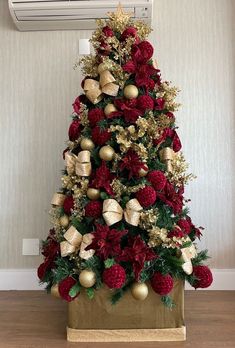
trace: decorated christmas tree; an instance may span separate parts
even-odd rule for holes
[[[187,173],[187,164],[181,151],[181,144],[177,131],[175,115],[179,105],[175,100],[178,90],[169,83],[163,80],[153,55],[154,49],[147,39],[151,29],[143,21],[133,21],[130,15],[119,7],[115,13],[110,13],[108,20],[98,20],[98,27],[90,39],[96,54],[85,56],[80,61],[85,77],[81,84],[83,92],[74,102],[72,120],[68,133],[69,138],[67,147],[63,154],[65,162],[61,190],[53,195],[51,214],[53,226],[42,246],[44,261],[38,268],[38,276],[41,282],[46,283],[47,290],[67,301],[79,300],[79,296],[82,291],[92,300],[103,287],[111,289],[109,299],[113,304],[118,303],[129,291],[136,300],[146,300],[150,287],[154,290],[156,298],[160,296],[164,305],[171,307],[175,305],[170,293],[176,280],[187,281],[195,288],[206,288],[212,283],[212,275],[210,269],[202,263],[207,259],[207,251],[198,252],[195,243],[202,236],[202,227],[196,227],[191,220],[184,196],[184,187],[193,176]]]

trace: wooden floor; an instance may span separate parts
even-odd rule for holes
[[[101,343],[95,344],[67,343],[65,330],[66,326],[66,304],[40,291],[23,291],[19,292],[13,291],[2,291],[0,294],[0,348],[45,348],[49,347],[58,348],[73,348],[77,347],[82,348],[145,348],[216,348],[235,348],[235,291],[186,291],[185,308],[185,312],[187,331],[187,341],[174,343],[144,343],[122,344],[118,343],[106,344]]]

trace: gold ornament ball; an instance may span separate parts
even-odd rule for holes
[[[139,170],[139,176],[141,177],[145,177],[148,173],[148,169],[146,170],[142,168]]]
[[[138,93],[138,88],[134,85],[129,85],[125,87],[124,90],[124,96],[128,99],[132,99],[137,97],[139,92]]]
[[[113,112],[117,111],[117,110],[114,104],[113,104],[110,103],[106,105],[104,109],[104,112],[106,116],[107,116]]]
[[[84,150],[92,150],[94,147],[95,146],[92,140],[88,138],[83,138],[81,141],[80,145],[83,151]]]
[[[140,283],[136,282],[132,285],[131,289],[131,293],[133,297],[137,300],[145,300],[148,295],[148,288],[146,284],[144,283]]]
[[[87,193],[87,197],[92,200],[95,200],[99,199],[100,195],[100,190],[93,188],[88,188]]]
[[[113,159],[115,152],[113,148],[111,146],[107,145],[108,146],[103,146],[99,151],[99,155],[102,160],[107,161],[111,161]]]
[[[69,224],[69,217],[66,215],[64,215],[60,217],[60,224],[61,226],[66,228]]]
[[[54,284],[51,288],[51,294],[52,296],[57,298],[61,298],[59,292],[58,288],[58,284]]]
[[[94,272],[90,270],[84,270],[80,273],[79,277],[79,281],[82,286],[86,288],[90,288],[91,287],[95,284],[96,280],[96,277]]]

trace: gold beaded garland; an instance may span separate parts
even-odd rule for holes
[[[137,300],[144,300],[148,295],[148,288],[146,284],[144,283],[140,283],[136,282],[132,285],[131,289],[131,293],[133,297]]]
[[[96,281],[96,277],[94,272],[90,270],[82,270],[79,276],[79,281],[82,286],[86,288],[92,287],[95,283]]]
[[[65,228],[69,225],[69,217],[66,215],[64,215],[60,217],[60,225]]]
[[[104,109],[104,112],[106,116],[107,116],[113,112],[117,111],[117,110],[114,104],[113,104],[110,103],[106,105]]]
[[[134,85],[127,85],[124,89],[124,96],[128,99],[132,99],[137,97],[139,93],[138,90],[138,88]]]
[[[113,159],[115,152],[113,148],[111,146],[107,145],[108,146],[103,146],[99,151],[99,155],[102,160],[107,161],[111,161]]]
[[[100,195],[100,190],[98,189],[92,188],[88,188],[87,193],[87,197],[92,200],[96,200],[99,199]]]
[[[92,140],[88,138],[83,138],[81,141],[80,145],[82,150],[92,150],[94,147],[95,146]]]

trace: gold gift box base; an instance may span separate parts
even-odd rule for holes
[[[151,329],[125,329],[105,330],[75,329],[67,328],[67,340],[70,342],[145,342],[149,341],[153,342],[162,341],[186,341],[186,330],[185,326],[183,326],[179,328]]]

